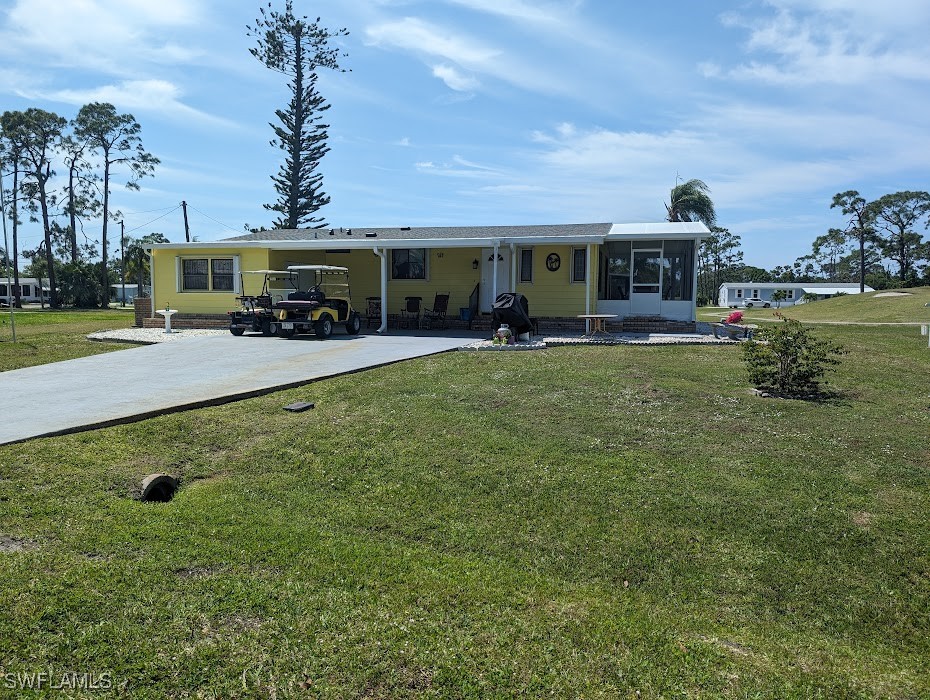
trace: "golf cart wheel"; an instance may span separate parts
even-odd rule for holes
[[[331,336],[333,329],[333,324],[332,317],[325,313],[314,325],[315,334],[318,338],[323,339],[329,338]]]
[[[269,319],[264,319],[261,324],[261,332],[263,336],[268,337],[274,334],[271,327],[271,323]]]
[[[361,322],[359,314],[355,312],[352,312],[349,317],[345,325],[347,334],[351,335],[355,335],[359,333],[361,328]]]
[[[240,328],[230,328],[230,333],[235,336],[242,336],[244,332],[244,329]]]

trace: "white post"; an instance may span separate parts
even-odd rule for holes
[[[586,264],[585,287],[585,314],[591,314],[591,283],[592,269],[591,265],[592,259],[592,244],[586,244]],[[586,332],[590,334],[591,319],[586,319]]]
[[[497,282],[498,261],[499,249],[499,241],[494,241],[492,253],[492,306],[498,295]]]
[[[516,244],[512,243],[510,245],[511,260],[510,281],[510,290],[516,293],[516,288],[518,280],[518,262],[516,253],[517,251]]]
[[[387,253],[386,249],[379,250],[376,246],[373,251],[380,259],[380,282],[381,310],[381,324],[376,333],[380,335],[387,331],[388,323],[387,294]]]
[[[2,220],[4,239],[4,249],[6,257],[11,264],[9,269],[4,271],[9,273],[6,279],[6,288],[9,295],[9,307],[12,336],[12,340],[15,344],[17,338],[15,321],[14,304],[15,297],[12,292],[11,283],[12,268],[17,262],[10,258],[6,221],[5,204],[3,201],[3,184],[2,171],[0,171],[0,216]],[[39,282],[39,297],[42,298],[43,292],[40,279]]]

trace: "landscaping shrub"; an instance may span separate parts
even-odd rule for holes
[[[743,345],[744,359],[747,365],[750,381],[758,388],[786,396],[805,396],[820,393],[821,380],[827,370],[839,363],[838,356],[847,353],[843,347],[832,341],[815,338],[810,329],[795,320],[783,318],[781,322],[770,327],[761,329],[756,335],[756,339],[751,339]]]

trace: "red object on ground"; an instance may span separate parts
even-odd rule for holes
[[[743,317],[743,313],[740,311],[734,311],[726,317],[725,322],[731,324],[738,324],[742,322]]]

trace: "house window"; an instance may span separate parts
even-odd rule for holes
[[[600,264],[599,287],[598,300],[629,300],[630,288],[631,254],[631,244],[628,240],[618,242],[609,242],[599,248]]]
[[[587,263],[586,248],[572,248],[572,273],[571,282],[584,282],[586,279],[586,267]]]
[[[664,242],[662,262],[663,275],[662,286],[662,299],[672,301],[688,301],[692,300],[693,278],[693,243],[689,241],[680,241],[670,240]]]
[[[230,258],[217,258],[211,260],[211,265],[212,287],[214,291],[234,291],[234,279],[233,260]]]
[[[0,284],[0,296],[6,296],[7,294],[7,285],[5,284]]]
[[[236,289],[235,280],[235,266],[233,257],[225,258],[219,257],[217,258],[182,258],[181,263],[181,292],[200,291],[232,292]]]
[[[736,289],[735,291],[735,295],[737,299],[742,299],[743,297],[743,289]]]
[[[533,248],[521,249],[520,258],[520,282],[531,283],[533,280]]]
[[[786,299],[789,300],[793,300],[795,297],[795,290],[793,289],[790,289],[786,290]]]
[[[421,248],[419,249],[396,249],[392,251],[392,279],[413,279],[426,280],[426,249]]]
[[[756,289],[752,289],[752,298],[760,298],[760,290]]]
[[[204,291],[209,290],[209,259],[186,259],[182,260],[182,291]]]
[[[21,295],[24,296],[30,296],[31,294],[31,285],[27,284],[25,284],[21,286],[22,290]]]

